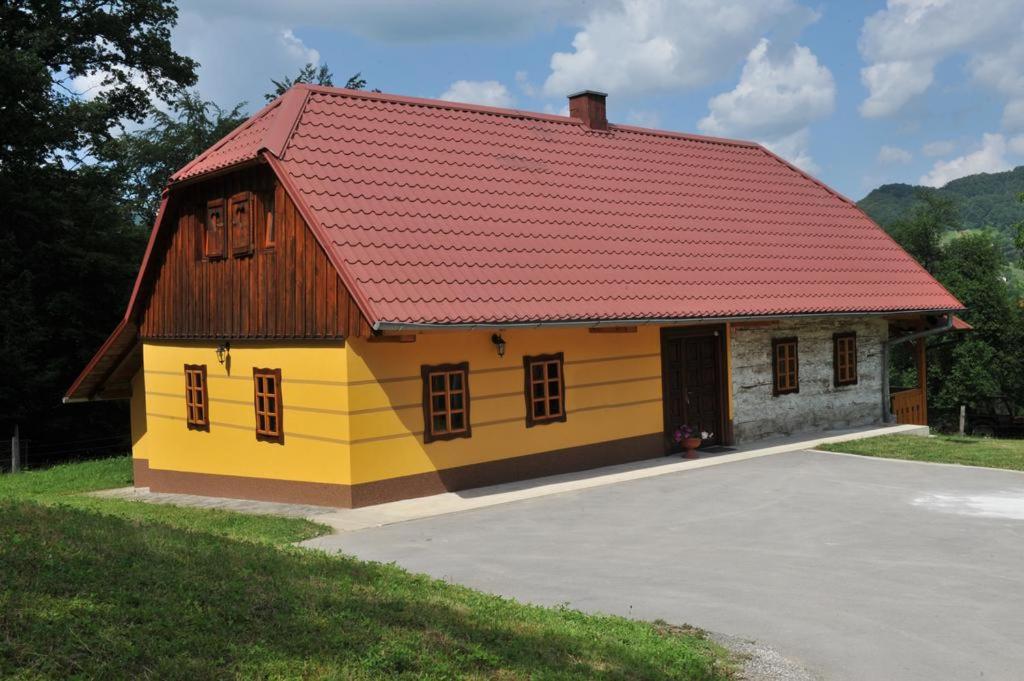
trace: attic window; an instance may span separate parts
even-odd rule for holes
[[[204,235],[204,257],[208,259],[224,258],[226,254],[225,221],[225,201],[221,198],[207,201]]]
[[[857,348],[856,332],[835,333],[833,337],[834,381],[835,386],[855,385],[858,381]]]
[[[254,245],[253,232],[253,214],[252,197],[250,192],[246,191],[238,193],[231,197],[229,204],[229,214],[231,229],[232,254],[236,257],[252,254]]]
[[[798,339],[794,338],[773,339],[772,346],[773,393],[775,396],[799,392],[799,376]]]
[[[564,395],[563,353],[545,355],[531,356],[524,357],[526,409],[526,423],[527,427],[545,423],[564,422],[566,418]]]
[[[423,405],[425,425],[424,434],[424,443],[470,436],[469,407],[468,362],[456,364],[447,364],[422,367],[423,391]]]

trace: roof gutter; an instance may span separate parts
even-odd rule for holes
[[[952,314],[962,308],[951,309],[895,310],[878,311],[834,312],[717,317],[663,318],[629,318],[602,320],[575,320],[520,322],[450,323],[430,323],[377,321],[372,325],[373,331],[386,332],[401,332],[439,330],[479,330],[549,328],[570,328],[574,327],[593,328],[609,326],[689,325],[694,324],[788,319],[797,318],[830,318],[907,315],[919,314],[946,315],[951,326]]]
[[[951,310],[946,315],[945,322],[940,326],[887,340],[883,343],[881,367],[882,377],[882,413],[883,421],[887,423],[892,421],[889,373],[889,365],[890,349],[896,345],[947,332],[953,329],[954,317]],[[918,376],[919,383],[925,381],[926,377]]]

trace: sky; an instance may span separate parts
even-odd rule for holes
[[[200,61],[199,88],[204,98],[225,106],[247,100],[251,112],[263,105],[270,79],[294,74],[305,62],[328,63],[339,85],[358,70],[372,87],[390,93],[567,114],[567,94],[584,88],[606,92],[610,122],[758,141],[854,200],[882,183],[901,182],[938,186],[968,174],[1009,170],[1024,160],[1024,0],[836,0],[813,3],[792,0],[438,0],[179,0],[180,17],[171,39],[177,50]]]

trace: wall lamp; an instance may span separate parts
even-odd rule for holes
[[[499,358],[503,358],[505,354],[506,348],[506,342],[499,333],[494,333],[491,338],[492,343],[497,347],[497,351]]]
[[[226,357],[230,350],[230,341],[225,341],[220,343],[216,349],[216,355],[219,363],[224,364]]]

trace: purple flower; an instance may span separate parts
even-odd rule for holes
[[[678,427],[673,433],[673,438],[676,443],[680,443],[684,440],[692,437],[694,431],[690,426],[683,424]]]

